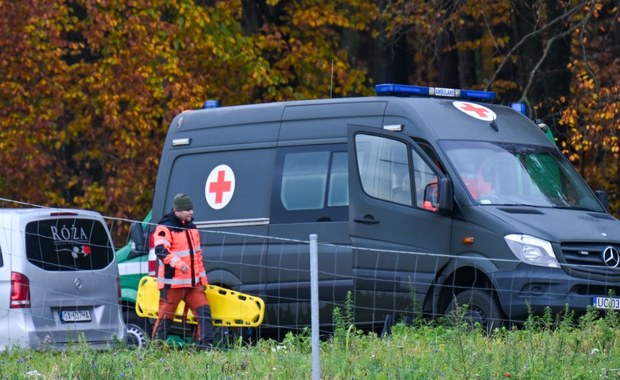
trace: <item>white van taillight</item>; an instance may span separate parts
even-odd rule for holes
[[[30,299],[29,283],[29,279],[24,275],[20,273],[16,272],[11,272],[11,295],[10,308],[30,308],[31,304]]]
[[[149,248],[148,261],[148,275],[152,277],[156,277],[157,263],[157,259],[155,254],[154,239],[154,233],[150,233],[152,234],[149,234],[149,240],[148,244]]]
[[[148,275],[152,277],[155,277],[156,273],[156,263],[154,260],[150,260],[148,263]]]

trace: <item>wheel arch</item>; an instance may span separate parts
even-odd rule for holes
[[[490,260],[486,257],[477,254],[473,254],[466,257],[460,256],[454,259],[439,272],[425,303],[424,309],[432,313],[433,316],[443,315],[446,309],[451,302],[454,295],[471,288],[490,290],[501,308],[501,306],[491,274],[499,270],[497,266]]]
[[[234,275],[231,272],[219,269],[208,271],[207,276],[209,284],[219,286],[230,289],[236,289],[242,284],[239,278]]]

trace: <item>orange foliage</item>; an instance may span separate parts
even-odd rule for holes
[[[244,30],[245,16],[241,0],[198,1],[188,0],[24,0],[0,2],[0,192],[2,198],[33,204],[94,209],[112,217],[140,219],[149,210],[159,157],[168,124],[175,114],[185,109],[201,107],[205,99],[218,99],[225,105],[285,100],[372,94],[373,78],[368,76],[369,59],[343,43],[345,34],[356,37],[358,51],[371,44],[383,47],[404,40],[411,61],[407,76],[413,84],[436,84],[439,74],[436,56],[450,52],[477,57],[475,78],[465,78],[474,87],[495,89],[501,96],[523,90],[528,73],[512,73],[523,57],[518,56],[512,31],[518,21],[509,2],[481,1],[405,1],[378,2],[369,0],[258,0],[269,15],[261,15],[256,30]],[[608,48],[613,36],[618,34],[617,6],[611,1],[584,0],[563,22],[570,26],[583,22],[572,31],[571,93],[553,100],[559,126],[566,130],[559,138],[560,146],[593,186],[605,188],[610,193],[614,210],[620,209],[620,200],[616,194],[619,185],[620,61],[616,50]],[[456,38],[448,43],[438,44],[443,31],[451,31]],[[552,21],[541,11],[541,25]],[[116,237],[123,241],[125,229],[119,229]],[[512,69],[497,76],[503,65]]]

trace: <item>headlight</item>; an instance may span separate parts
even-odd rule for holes
[[[550,242],[541,239],[526,235],[511,234],[505,236],[505,240],[513,253],[521,262],[532,265],[555,268],[559,268],[560,266],[555,256]]]

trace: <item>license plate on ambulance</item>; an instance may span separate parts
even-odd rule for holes
[[[66,310],[64,311],[60,311],[60,320],[65,323],[82,322],[91,322],[91,315],[89,310]]]
[[[604,297],[593,297],[593,305],[598,309],[605,309],[620,310],[620,298]]]

